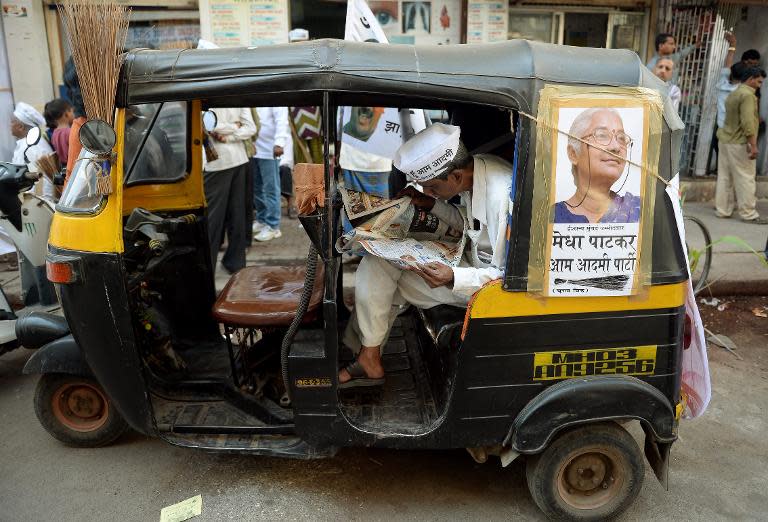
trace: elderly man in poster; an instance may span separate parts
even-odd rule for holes
[[[409,303],[420,308],[429,308],[442,304],[465,307],[473,293],[486,283],[501,277],[505,251],[506,229],[512,173],[511,165],[499,157],[485,154],[470,156],[460,139],[460,127],[437,123],[420,132],[399,148],[394,159],[394,167],[405,174],[408,180],[421,186],[423,193],[410,186],[403,191],[417,207],[426,209],[456,229],[464,230],[464,216],[459,208],[446,202],[458,194],[469,222],[467,249],[459,267],[454,267],[435,262],[404,270],[379,257],[365,256],[357,269],[355,292],[356,309],[344,335],[344,344],[357,353],[357,360],[339,373],[339,388],[383,385],[384,375],[380,351],[399,312]]]
[[[641,199],[627,191],[623,196],[610,189],[624,174],[633,140],[624,130],[622,118],[616,109],[603,107],[586,109],[576,117],[570,128],[567,150],[576,191],[570,198],[555,204],[554,223],[637,223],[640,217]],[[558,168],[557,177],[561,175]]]

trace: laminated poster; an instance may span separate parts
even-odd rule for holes
[[[542,287],[545,295],[567,297],[590,296],[624,296],[638,293],[649,272],[655,179],[645,166],[658,164],[659,135],[651,130],[651,118],[660,118],[660,103],[655,104],[642,96],[611,96],[584,96],[572,98],[553,96],[547,101],[549,108],[545,113],[553,131],[540,133],[543,143],[537,144],[537,163],[545,180],[541,196],[544,201],[539,207],[545,224]]]

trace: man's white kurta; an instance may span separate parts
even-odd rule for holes
[[[407,303],[425,309],[443,304],[465,307],[473,294],[487,283],[502,277],[506,247],[506,225],[509,212],[509,197],[512,175],[512,166],[502,159],[491,155],[476,155],[474,159],[473,190],[461,194],[462,205],[467,207],[467,216],[470,221],[470,228],[478,228],[468,232],[469,238],[467,250],[459,267],[453,267],[454,283],[452,289],[444,286],[433,289],[416,273],[399,269],[384,259],[372,256],[365,256],[357,269],[355,287],[355,311],[344,336],[344,344],[356,351],[361,346],[382,346],[397,315]],[[463,219],[457,207],[437,200],[432,211],[437,217],[459,228]],[[472,227],[475,219],[480,226]]]

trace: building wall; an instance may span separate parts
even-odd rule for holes
[[[41,110],[46,102],[53,98],[54,94],[44,14],[44,6],[41,0],[22,3],[27,8],[24,15],[16,16],[20,13],[3,13],[6,49],[13,93],[15,102],[24,101]],[[19,4],[3,0],[1,5]]]

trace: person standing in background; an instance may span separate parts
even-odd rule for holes
[[[646,65],[647,68],[653,71],[658,59],[665,58],[672,60],[675,65],[673,74],[671,80],[672,84],[678,84],[679,76],[680,64],[682,60],[700,46],[699,40],[694,44],[685,47],[678,52],[675,38],[671,34],[665,33],[661,33],[655,37],[655,48],[656,52]]]
[[[256,154],[251,160],[251,166],[253,178],[253,195],[256,218],[253,225],[254,240],[264,242],[281,237],[280,224],[281,213],[279,163],[280,158],[284,155],[285,147],[290,136],[290,131],[287,107],[259,107],[257,111],[260,124],[259,132],[256,141]]]
[[[742,82],[726,100],[726,114],[724,126],[718,132],[720,153],[718,159],[718,173],[715,200],[717,217],[726,218],[732,215],[734,208],[734,191],[739,215],[743,221],[756,224],[768,224],[768,219],[760,217],[756,209],[756,159],[758,154],[757,137],[759,119],[755,92],[762,84],[766,76],[765,71],[756,67],[747,69],[741,78]]]
[[[70,176],[75,162],[79,156],[82,148],[79,138],[79,132],[80,128],[87,120],[85,109],[77,73],[73,59],[70,57],[65,64],[63,77],[66,97],[73,105],[74,113],[74,117],[69,135],[68,155],[65,184],[68,182]]]
[[[286,198],[287,216],[291,219],[296,219],[298,215],[293,192],[292,173],[295,163],[294,141],[291,133],[288,138],[283,154],[279,161],[279,168],[281,195]]]
[[[46,104],[44,110],[44,116],[46,124],[51,132],[49,138],[61,164],[66,165],[68,161],[69,143],[69,139],[71,131],[71,126],[75,118],[73,105],[63,99],[54,99]]]
[[[665,58],[661,58],[656,63],[652,72],[667,84],[669,97],[676,112],[679,112],[682,94],[678,86],[670,82],[674,69],[674,63],[671,59]]]
[[[33,106],[23,102],[18,102],[11,118],[10,127],[11,133],[17,140],[11,162],[16,165],[26,165],[29,171],[35,173],[39,172],[36,162],[41,157],[54,152],[46,137],[42,135],[37,143],[28,147],[26,141],[26,137],[30,129],[45,126],[45,119]],[[42,195],[54,202],[56,198],[55,186],[43,175]]]
[[[725,59],[723,68],[721,68],[720,77],[716,85],[717,101],[717,106],[716,125],[714,129],[707,164],[708,168],[711,163],[713,152],[719,156],[719,143],[717,137],[717,131],[723,127],[725,119],[725,102],[728,97],[738,86],[740,82],[740,78],[747,66],[742,62],[733,63],[736,49],[736,37],[730,32],[725,32],[724,37],[729,45]]]
[[[223,267],[231,274],[243,268],[246,262],[246,237],[245,208],[243,197],[245,191],[249,160],[243,141],[252,138],[257,131],[249,108],[218,108],[213,111],[217,118],[216,128],[210,133],[218,158],[206,163],[204,173],[204,188],[207,205],[208,233],[212,266],[215,271],[218,252],[223,242],[225,226],[227,227],[228,238],[227,247],[222,260]]]

